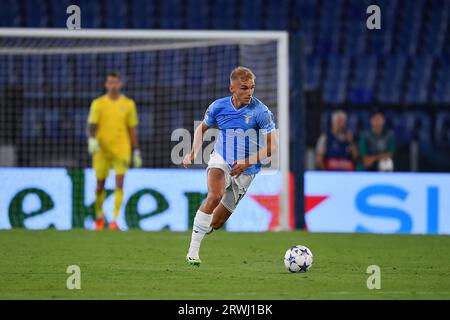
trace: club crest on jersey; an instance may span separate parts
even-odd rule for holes
[[[125,112],[126,111],[126,107],[125,106],[121,106],[120,109],[121,112]]]
[[[249,123],[252,116],[253,115],[246,114],[248,115],[244,115],[245,121],[247,124]]]

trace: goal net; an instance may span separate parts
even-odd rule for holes
[[[140,120],[138,130],[139,142],[145,168],[172,168],[181,166],[171,156],[173,148],[180,141],[173,141],[172,133],[181,127],[193,134],[195,121],[202,121],[207,106],[215,99],[229,95],[229,74],[232,69],[240,65],[251,68],[257,76],[255,96],[268,105],[275,117],[276,124],[279,129],[280,151],[273,158],[269,168],[279,170],[284,181],[280,199],[281,216],[280,229],[287,229],[288,145],[288,63],[286,34],[282,32],[222,32],[111,30],[0,29],[0,147],[1,151],[0,166],[85,168],[90,167],[91,161],[86,149],[86,123],[91,101],[104,93],[104,77],[110,71],[120,71],[124,84],[123,93],[135,100]]]

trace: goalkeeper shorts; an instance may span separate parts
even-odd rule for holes
[[[104,180],[108,177],[110,169],[113,168],[116,175],[124,175],[128,169],[130,161],[128,157],[106,157],[102,151],[98,151],[93,157],[93,166],[97,180]]]
[[[220,154],[213,152],[208,163],[207,172],[212,168],[216,168],[220,169],[224,172],[225,180],[225,190],[221,202],[226,209],[231,213],[235,210],[239,202],[244,196],[256,175],[248,175],[243,173],[238,177],[230,175],[231,168],[222,157]]]

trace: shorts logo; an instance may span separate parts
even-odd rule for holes
[[[244,115],[245,119],[245,122],[248,124],[252,116],[253,115],[251,115],[247,114],[249,115]]]

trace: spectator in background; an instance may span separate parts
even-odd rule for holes
[[[371,115],[370,119],[371,129],[363,132],[361,135],[359,143],[359,151],[361,162],[357,168],[368,171],[394,171],[393,155],[395,150],[395,140],[393,132],[385,128],[385,119],[383,111],[376,110]]]
[[[345,112],[341,110],[333,112],[331,120],[331,129],[328,130],[319,137],[316,147],[316,164],[317,168],[323,170],[346,171],[351,171],[355,169],[355,164],[358,154],[357,148],[353,141],[353,134],[347,127],[347,116]]]

